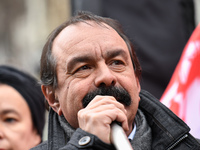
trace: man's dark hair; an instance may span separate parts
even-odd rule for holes
[[[70,25],[79,23],[82,22],[89,24],[88,23],[87,21],[92,21],[98,24],[103,26],[104,23],[108,25],[114,29],[123,39],[127,45],[127,46],[129,50],[132,61],[134,68],[136,77],[139,79],[141,76],[141,67],[137,58],[132,44],[128,38],[124,33],[121,25],[118,21],[108,18],[98,16],[93,14],[89,12],[81,11],[82,12],[78,12],[78,14],[62,24],[54,30],[53,31],[50,35],[45,45],[44,46],[41,58],[40,67],[40,76],[42,84],[46,86],[52,86],[52,87],[54,91],[57,87],[57,82],[56,65],[56,59],[52,54],[52,45],[54,40],[61,31],[65,28]]]

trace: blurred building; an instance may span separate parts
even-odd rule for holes
[[[57,26],[66,20],[70,15],[70,0],[58,0],[60,1],[52,0],[19,0],[15,1],[11,0],[1,0],[0,3],[0,65],[5,64],[11,65],[30,73],[34,75],[34,76],[38,76],[39,70],[39,64],[42,48],[49,33]]]

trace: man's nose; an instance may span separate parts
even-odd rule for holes
[[[116,77],[112,71],[112,69],[111,71],[107,65],[103,65],[105,66],[101,66],[101,68],[99,68],[96,75],[95,82],[96,87],[103,86],[107,86],[107,87],[112,85],[112,86],[116,84],[116,79],[117,81]]]

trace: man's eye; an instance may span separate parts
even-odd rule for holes
[[[77,78],[84,78],[90,75],[92,71],[92,69],[93,69],[91,65],[85,65],[81,66],[75,70],[72,74],[73,75]]]
[[[120,72],[124,71],[125,67],[126,67],[126,63],[124,61],[120,60],[112,60],[109,65],[110,66],[110,70],[111,68],[113,71]]]
[[[114,60],[113,62],[112,60],[112,65],[123,65],[125,63],[120,60]]]
[[[90,69],[90,67],[86,65],[82,66],[76,70],[76,72],[84,70]]]

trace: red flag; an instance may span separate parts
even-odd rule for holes
[[[178,116],[184,121],[186,122],[191,129],[191,134],[197,138],[200,138],[200,23],[193,32],[183,51],[182,55],[177,66],[167,87],[164,93],[161,98],[161,102],[165,104],[168,107]]]

